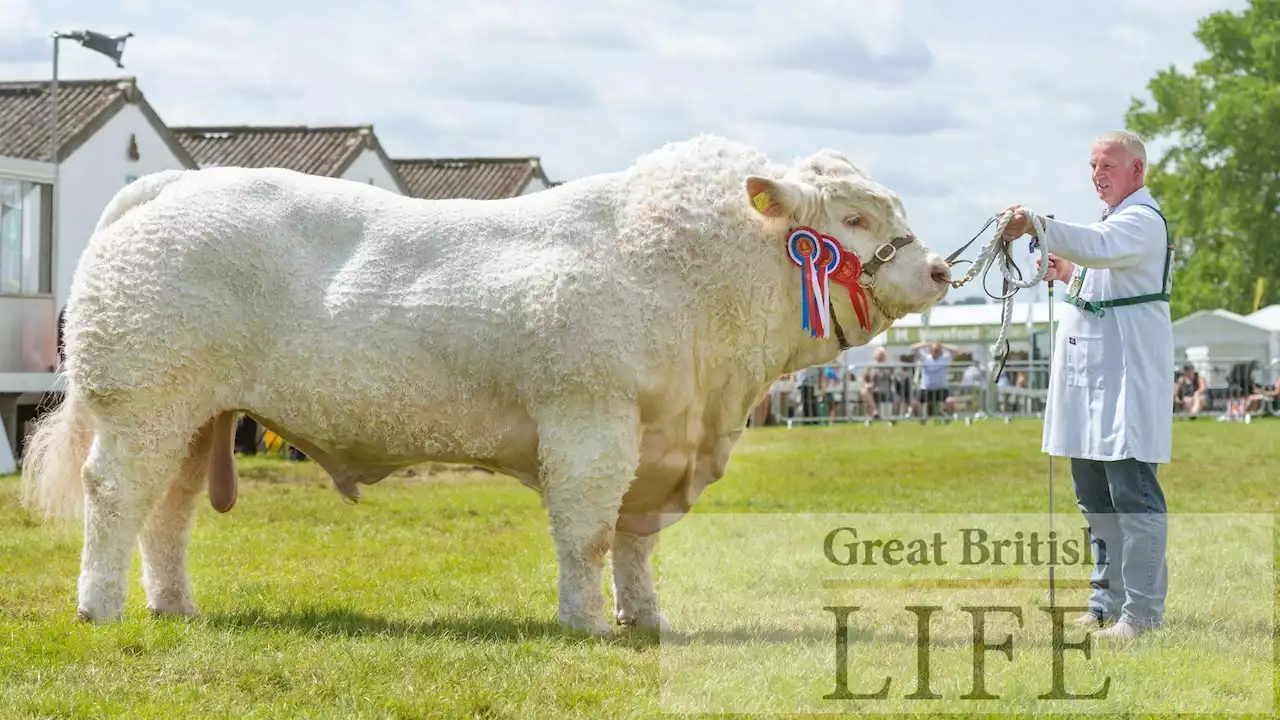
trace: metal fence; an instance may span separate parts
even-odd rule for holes
[[[994,384],[989,379],[985,362],[956,361],[947,368],[945,384],[927,388],[919,363],[892,362],[842,367],[838,365],[817,366],[779,378],[752,414],[750,425],[779,425],[890,422],[946,422],[1043,417],[1050,364],[1046,360],[1010,361]],[[1257,417],[1280,416],[1280,361],[1267,365],[1249,359],[1202,359],[1191,363],[1194,374],[1183,376],[1185,362],[1173,368],[1168,379],[1174,386],[1174,413],[1177,418],[1211,417],[1219,421],[1250,422]]]

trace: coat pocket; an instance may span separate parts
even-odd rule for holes
[[[1095,389],[1103,389],[1104,367],[1105,358],[1103,350],[1103,338],[1092,336],[1068,336],[1064,361],[1065,378],[1067,386]]]

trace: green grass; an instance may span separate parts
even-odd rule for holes
[[[665,650],[652,633],[628,632],[604,641],[563,633],[556,624],[556,567],[544,512],[535,494],[503,476],[436,468],[398,475],[368,489],[359,505],[346,504],[314,465],[251,458],[240,462],[244,482],[237,507],[226,516],[200,506],[191,552],[195,596],[204,616],[198,622],[147,617],[135,563],[125,621],[95,628],[73,620],[81,534],[75,523],[36,524],[17,503],[17,477],[0,477],[0,717],[649,717],[661,714],[660,680]],[[1039,422],[940,426],[772,428],[748,430],[725,477],[701,498],[695,514],[856,513],[1043,513],[1048,459],[1039,453]],[[1174,460],[1160,478],[1173,513],[1276,513],[1280,424],[1175,423]],[[1056,461],[1056,507],[1062,522],[1077,522],[1067,461]],[[1164,640],[1163,662],[1192,664],[1195,648]],[[894,694],[908,693],[915,680],[908,675],[895,680]],[[879,685],[858,674],[855,691]],[[692,599],[663,596],[674,608]],[[1003,656],[991,654],[987,663],[999,667]],[[716,619],[699,616],[700,630]]]

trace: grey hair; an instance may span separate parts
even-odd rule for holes
[[[1095,143],[1113,143],[1120,144],[1131,157],[1141,160],[1145,164],[1147,159],[1144,142],[1139,134],[1126,130],[1113,130],[1101,134],[1095,138]]]

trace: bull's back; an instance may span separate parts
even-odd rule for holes
[[[351,253],[360,241],[359,216],[397,196],[364,192],[361,185],[285,171],[220,168],[187,173],[167,184],[157,195],[114,219],[105,217],[80,260],[68,302],[67,349],[71,380],[87,391],[104,393],[183,382],[182,371],[229,375],[270,355],[281,317],[306,306],[299,294],[309,283],[305,277]]]

